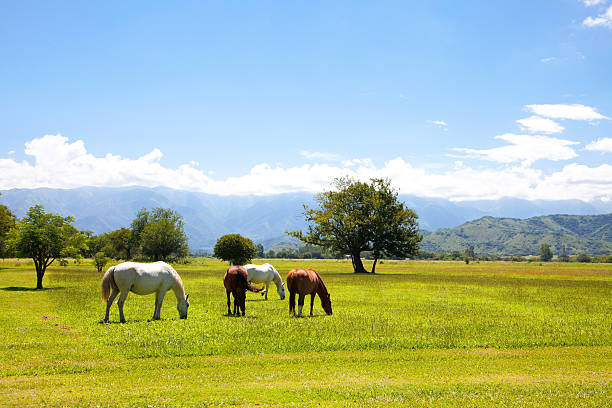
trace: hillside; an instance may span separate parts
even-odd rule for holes
[[[583,253],[594,255],[612,253],[612,214],[587,216],[563,215],[540,216],[524,219],[484,217],[450,229],[441,229],[433,233],[425,234],[421,247],[423,251],[438,252],[465,251],[470,245],[474,245],[476,254],[499,255],[538,255],[541,243],[548,243],[555,255],[560,254],[565,244],[568,255]]]
[[[82,230],[90,230],[97,234],[124,227],[128,227],[140,209],[158,207],[171,208],[179,212],[184,218],[186,231],[191,249],[195,251],[204,250],[210,251],[219,236],[230,233],[240,233],[263,245],[267,250],[274,246],[283,247],[294,247],[296,242],[285,235],[285,230],[304,229],[303,204],[314,205],[312,193],[298,193],[261,196],[221,196],[162,188],[127,187],[123,188],[107,188],[86,187],[74,189],[16,189],[0,191],[0,203],[8,206],[21,218],[33,204],[42,204],[46,210],[76,217],[76,227]],[[612,202],[567,200],[563,201],[534,201],[511,199],[453,202],[443,199],[399,195],[400,199],[417,212],[419,225],[422,231],[435,231],[441,228],[452,228],[460,225],[465,231],[455,237],[450,230],[441,230],[424,241],[424,248],[450,251],[468,246],[466,239],[462,238],[471,228],[469,221],[486,216],[523,218],[558,213],[567,213],[589,215],[612,212]],[[494,234],[486,234],[474,231],[475,236],[483,236],[483,249],[496,248],[501,238]],[[519,238],[519,243],[510,248],[513,252],[519,248],[531,251],[531,247],[524,248],[524,242]],[[492,237],[493,246],[484,245],[488,236]],[[581,249],[581,241],[577,240],[575,247]],[[533,235],[539,236],[540,230],[532,230]],[[603,247],[598,244],[594,247],[599,251]],[[539,238],[534,237],[530,239],[540,242]]]

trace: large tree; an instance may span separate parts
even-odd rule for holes
[[[10,257],[11,253],[7,244],[7,239],[10,231],[16,227],[17,218],[11,211],[8,207],[4,205],[0,205],[0,258]]]
[[[350,254],[354,270],[357,273],[367,273],[360,258],[363,251],[371,251],[374,258],[372,272],[375,272],[376,263],[378,259],[384,256],[404,257],[416,254],[422,237],[419,233],[416,213],[399,201],[395,190],[391,188],[389,180],[371,179],[369,183],[358,181],[345,177],[335,179],[333,185],[334,189],[316,195],[315,199],[318,203],[318,208],[310,208],[304,204],[304,215],[308,224],[306,232],[299,231],[287,232],[292,236],[296,237],[308,244],[320,246],[337,253]]]
[[[188,255],[187,237],[184,231],[184,223],[181,215],[171,209],[155,208],[150,212],[146,210],[141,210],[132,224],[132,237],[136,236],[138,240],[142,254],[154,260],[165,260],[172,255],[179,257]]]
[[[71,224],[75,221],[73,217],[63,217],[59,214],[46,213],[41,205],[37,205],[30,208],[25,217],[17,223],[12,239],[12,244],[18,256],[33,258],[37,276],[37,289],[43,289],[42,282],[46,269],[55,259],[77,253],[85,244],[85,237]]]

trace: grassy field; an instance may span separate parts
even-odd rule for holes
[[[105,305],[100,298],[100,276],[90,264],[51,268],[45,277],[46,290],[35,291],[35,274],[31,265],[13,260],[0,263],[0,406],[310,406],[319,404],[324,406],[505,407],[612,407],[612,265],[600,264],[474,263],[386,261],[377,267],[377,275],[353,275],[348,261],[272,261],[283,277],[294,266],[312,266],[321,273],[332,296],[333,316],[325,316],[317,298],[314,317],[296,318],[288,316],[288,301],[281,301],[272,286],[268,302],[255,294],[247,294],[246,317],[227,317],[222,278],[225,265],[208,259],[177,267],[191,300],[188,320],[179,320],[173,293],[167,294],[160,321],[152,321],[154,297],[130,295],[125,306],[127,324],[119,324],[117,306],[112,307],[111,323],[102,323]]]

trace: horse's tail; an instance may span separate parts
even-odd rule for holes
[[[111,289],[116,289],[118,288],[114,280],[114,272],[115,266],[111,266],[106,272],[103,277],[101,286],[102,292],[102,297],[104,301],[108,301]]]
[[[242,274],[240,270],[239,270],[237,274],[239,277],[246,285],[247,290],[248,290],[254,293],[260,292],[264,288],[258,288],[251,285],[248,281],[247,276]]]

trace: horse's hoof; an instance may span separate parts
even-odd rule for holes
[[[126,320],[124,319],[119,321],[121,322],[119,323],[126,323]]]

